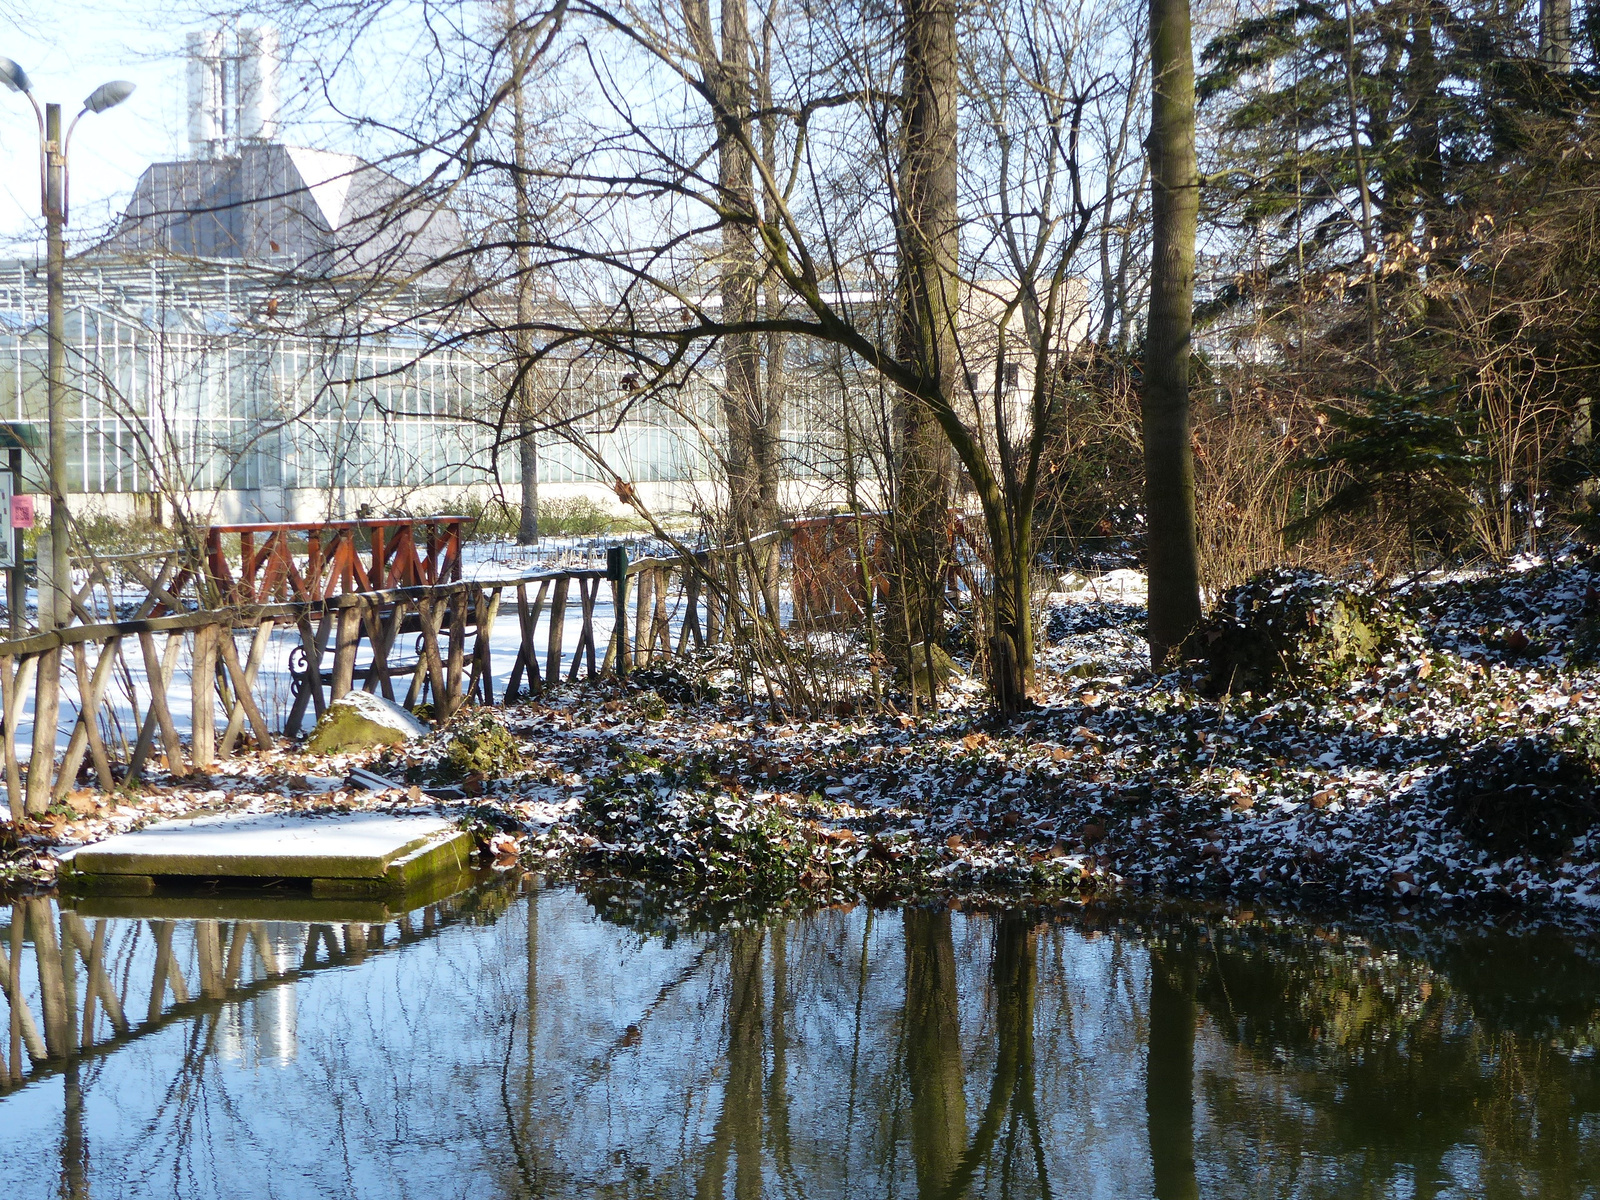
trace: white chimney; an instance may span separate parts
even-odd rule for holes
[[[192,152],[196,158],[210,157],[221,134],[219,127],[222,107],[222,33],[220,29],[187,33],[188,134]]]
[[[269,27],[239,29],[239,76],[238,93],[239,113],[238,134],[241,139],[274,141],[278,134],[278,82],[279,48],[277,31]]]

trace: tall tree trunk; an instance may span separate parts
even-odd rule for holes
[[[902,393],[899,398],[899,456],[896,486],[897,567],[890,627],[902,644],[902,665],[910,672],[912,645],[937,642],[942,603],[942,568],[947,552],[948,513],[953,486],[951,448],[927,397],[948,406],[953,402],[960,373],[956,335],[958,311],[957,113],[958,73],[954,0],[903,0],[904,30],[902,144],[897,212],[898,279],[897,352],[902,361],[913,365],[925,381],[925,395]]]
[[[1185,0],[1149,0],[1153,89],[1151,130],[1147,148],[1151,164],[1153,244],[1142,419],[1144,452],[1150,647],[1153,666],[1161,667],[1199,623],[1200,608],[1194,477],[1189,394],[1196,233],[1199,183],[1195,145],[1195,100],[1189,2]]]
[[[538,457],[535,439],[537,420],[532,360],[534,348],[531,328],[534,317],[532,246],[533,228],[527,158],[526,74],[531,64],[532,40],[518,18],[516,0],[506,0],[507,39],[513,70],[511,94],[516,252],[517,264],[516,297],[518,327],[515,336],[517,373],[514,400],[519,435],[518,443],[521,486],[518,544],[532,545],[538,542]]]
[[[766,335],[763,355],[765,371],[759,411],[752,425],[752,456],[755,466],[759,524],[762,530],[775,529],[781,518],[782,430],[787,398],[786,356],[788,339],[785,334],[774,332]],[[764,116],[760,120],[760,152],[765,172],[775,178],[778,173],[778,130],[771,88],[771,73],[774,51],[774,2],[763,21],[761,54],[756,68],[757,104]],[[780,555],[777,544],[767,547],[760,559],[767,611],[774,621],[778,620]],[[764,313],[769,320],[783,312],[783,294],[776,274],[769,274],[763,295]],[[774,224],[779,218],[775,201],[768,196],[763,217]]]
[[[752,52],[746,0],[721,0],[721,99],[719,158],[719,186],[728,208],[746,218],[723,223],[721,277],[722,320],[729,323],[751,322],[757,317],[759,280],[753,224],[755,208],[749,117],[752,107]],[[736,537],[750,537],[762,527],[759,460],[757,451],[762,403],[761,354],[757,334],[740,332],[725,340],[725,415],[728,426],[731,513]]]
[[[759,278],[756,258],[754,164],[751,137],[753,47],[750,34],[747,0],[722,0],[720,7],[720,48],[712,29],[708,0],[681,0],[686,29],[695,51],[717,132],[718,187],[724,211],[719,276],[722,322],[732,324],[751,322],[758,316]],[[762,423],[761,350],[757,334],[739,331],[722,338],[724,381],[721,400],[726,434],[725,463],[729,494],[729,535],[738,538],[749,538],[766,524],[761,502],[761,478],[757,442]]]
[[[1572,26],[1571,0],[1540,0],[1539,11],[1539,57],[1550,69],[1560,72],[1570,72],[1572,63],[1571,50]]]

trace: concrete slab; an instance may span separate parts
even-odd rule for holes
[[[62,904],[82,916],[174,920],[276,921],[311,923],[348,923],[383,924],[472,888],[481,880],[466,872],[445,872],[412,886],[380,895],[318,898],[301,891],[265,887],[257,890],[229,889],[220,892],[171,890],[164,894],[137,897],[111,894],[99,889],[77,893],[63,899]]]
[[[465,870],[472,843],[468,835],[437,816],[358,812],[327,815],[267,814],[210,817],[159,824],[80,849],[62,863],[61,881],[69,889],[129,895],[149,894],[158,879],[184,878],[309,880],[313,895],[374,895],[410,886],[439,872]]]

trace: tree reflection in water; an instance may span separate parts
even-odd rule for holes
[[[1600,1028],[1600,974],[1586,940],[1549,932],[1515,937],[1480,928],[1386,935],[1382,945],[1327,929],[1226,916],[848,911],[677,932],[653,925],[646,903],[590,905],[577,891],[510,882],[383,921],[308,924],[92,917],[37,899],[0,909],[0,982],[9,1002],[0,1071],[0,1189],[31,1195],[610,1197],[826,1197],[1265,1196],[1590,1195],[1600,1172],[1600,1088],[1593,1051]]]

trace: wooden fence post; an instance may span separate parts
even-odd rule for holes
[[[181,632],[169,633],[164,654],[158,658],[155,650],[153,634],[141,629],[138,634],[147,677],[151,687],[151,705],[130,762],[128,777],[131,781],[139,777],[152,744],[155,731],[159,728],[168,761],[168,770],[176,776],[186,774],[181,749],[166,697],[181,646]]]
[[[468,600],[467,587],[463,586],[446,602],[451,605],[447,612],[450,622],[444,705],[440,719],[441,723],[456,712],[462,705],[465,698],[461,692],[465,641],[466,609]]]
[[[355,661],[361,634],[358,612],[353,604],[346,604],[337,610],[337,628],[334,665],[330,693],[330,702],[336,702],[352,689]]]
[[[191,756],[195,768],[201,770],[209,769],[214,764],[216,733],[215,725],[216,647],[217,626],[207,625],[195,629],[191,687],[191,711],[192,717]]]
[[[16,735],[24,697],[37,669],[38,655],[24,657],[13,673],[11,656],[0,659],[0,681],[4,688],[3,732],[6,780],[9,810],[13,823],[20,823],[26,814],[25,799],[22,789],[20,764],[16,749]]]
[[[633,642],[632,653],[629,659],[630,666],[641,666],[648,661],[651,634],[650,615],[653,605],[655,574],[654,569],[647,569],[636,572],[636,585],[634,589],[636,594],[633,624]]]
[[[30,766],[26,789],[26,810],[29,815],[39,816],[47,809],[51,801],[61,682],[61,648],[59,644],[42,652],[38,673]]]
[[[218,756],[224,760],[231,755],[233,744],[242,729],[244,718],[248,716],[260,750],[270,750],[272,738],[266,721],[253,696],[253,690],[261,659],[273,628],[271,618],[261,622],[256,631],[247,665],[241,670],[231,628],[221,629],[220,644],[225,667],[234,685],[234,701],[220,746]]]
[[[564,645],[564,623],[568,599],[569,575],[561,574],[555,581],[547,643],[546,670],[546,687],[554,687],[559,683],[562,656]]]
[[[72,787],[86,749],[92,745],[99,748],[93,759],[104,790],[111,791],[115,785],[104,749],[98,736],[97,716],[104,689],[121,640],[120,636],[115,636],[104,646],[92,674],[85,684],[86,656],[81,643],[75,645],[80,691],[80,709],[53,790],[53,800],[60,801]]]

